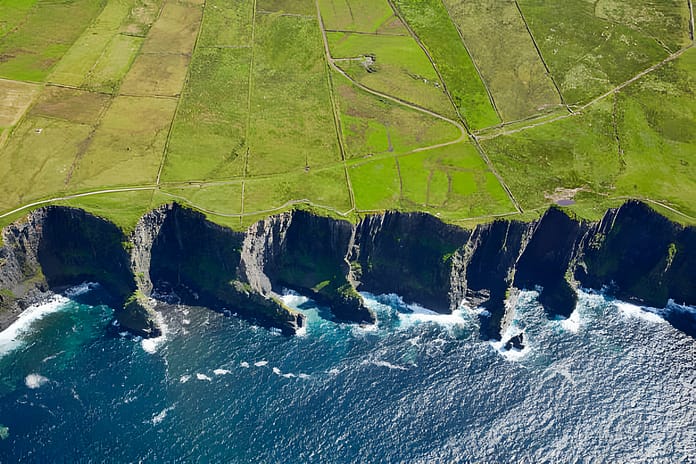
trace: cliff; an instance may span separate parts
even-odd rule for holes
[[[685,304],[696,304],[696,230],[670,222],[642,203],[632,201],[607,213],[601,222],[591,223],[576,220],[557,207],[549,209],[539,220],[528,223],[500,220],[468,230],[445,224],[428,214],[391,212],[367,217],[356,225],[295,210],[262,220],[242,233],[209,222],[202,214],[175,204],[161,207],[145,215],[129,238],[107,221],[75,209],[59,207],[43,208],[4,230],[4,245],[0,250],[0,326],[6,326],[24,307],[51,292],[86,281],[99,281],[114,298],[117,318],[129,329],[146,336],[157,335],[148,298],[173,290],[184,303],[230,313],[290,334],[303,325],[303,316],[283,305],[277,295],[285,288],[310,296],[326,308],[337,322],[372,323],[375,319],[357,291],[400,294],[405,301],[447,314],[464,304],[480,308],[480,337],[498,339],[512,317],[505,304],[518,288],[539,288],[541,302],[550,317],[567,317],[575,307],[577,286],[608,289],[620,298],[662,308],[669,298]],[[669,322],[694,336],[694,322],[684,315]]]

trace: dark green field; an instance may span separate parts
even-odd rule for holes
[[[236,2],[185,0],[0,0],[0,224],[7,224],[37,207],[53,203],[82,207],[131,229],[143,212],[173,200],[203,211],[211,220],[240,229],[268,215],[303,205],[323,214],[354,220],[362,215],[384,210],[427,211],[452,223],[473,224],[504,215],[528,219],[559,200],[580,217],[594,218],[628,198],[640,198],[679,222],[696,224],[696,52],[694,48],[692,6],[688,1],[602,0],[592,3],[579,0],[241,0]]]

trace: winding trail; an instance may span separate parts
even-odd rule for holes
[[[157,186],[151,186],[133,187],[123,188],[107,189],[74,194],[42,200],[27,204],[5,213],[0,214],[0,219],[1,219],[14,214],[33,207],[56,202],[69,200],[83,197],[106,194],[127,192],[156,190]]]

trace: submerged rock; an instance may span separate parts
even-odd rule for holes
[[[514,336],[507,341],[504,345],[504,350],[512,350],[510,349],[523,350],[526,346],[525,341],[525,337],[524,332],[520,332],[520,333]]]

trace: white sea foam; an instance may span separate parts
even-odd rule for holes
[[[182,375],[179,380],[182,384],[187,382],[191,379],[191,375]]]
[[[577,333],[580,327],[580,316],[577,305],[576,307],[567,319],[561,320],[561,326],[566,330],[573,333]]]
[[[169,329],[162,315],[158,312],[154,311],[156,325],[158,326],[161,332],[160,336],[153,338],[142,339],[141,344],[144,351],[150,354],[156,353],[161,345],[167,340]]]
[[[380,367],[385,367],[392,370],[398,370],[407,371],[408,369],[407,367],[393,364],[387,361],[381,360],[362,360],[361,365],[371,364]]]
[[[337,368],[333,368],[326,372],[330,375],[338,375],[341,371]]]
[[[250,364],[248,362],[244,361],[243,360],[240,364],[241,367],[244,368],[249,368],[250,366]]]
[[[0,333],[0,356],[1,356],[21,346],[21,336],[30,331],[32,324],[36,321],[41,319],[47,315],[64,309],[69,301],[69,299],[61,295],[54,295],[46,302],[28,307],[20,316],[16,321]]]
[[[492,347],[501,355],[506,359],[510,361],[518,361],[524,358],[532,350],[527,340],[525,342],[525,347],[521,350],[514,347],[508,350],[504,347],[505,343],[510,339],[506,339],[503,341],[489,341]]]
[[[230,374],[232,372],[226,369],[215,369],[213,372],[214,374],[219,376],[222,375]]]
[[[285,378],[295,378],[296,376],[295,374],[291,373],[285,373],[287,374],[283,374],[281,375]]]
[[[371,309],[379,316],[393,314],[395,308],[400,328],[407,329],[415,325],[426,323],[431,323],[450,328],[456,328],[465,326],[468,322],[465,312],[462,308],[456,310],[449,314],[444,314],[433,311],[417,304],[406,304],[401,296],[394,294],[389,294],[377,296],[371,294],[367,292],[361,292],[366,305]],[[377,330],[377,326],[373,325],[371,330]]]
[[[156,425],[163,421],[167,416],[168,412],[174,409],[175,407],[176,406],[171,406],[164,409],[159,413],[153,416],[151,420],[152,424]]]
[[[99,287],[99,283],[89,282],[85,282],[81,284],[70,288],[64,291],[65,296],[69,298],[73,298],[87,293]]]
[[[638,318],[654,323],[664,323],[666,322],[662,317],[657,314],[648,311],[640,307],[630,303],[616,301],[614,304],[623,316],[629,318]]]
[[[268,363],[268,361],[264,360],[260,361],[258,361],[253,364],[257,367],[262,367],[267,365]]]
[[[211,380],[213,379],[206,375],[201,373],[197,373],[196,376],[197,380],[204,381],[213,381]]]
[[[49,379],[39,374],[33,373],[26,376],[25,380],[25,384],[28,388],[32,389],[36,389],[47,383]]]
[[[191,321],[188,319],[183,319],[182,322],[183,325],[189,325]]]
[[[283,303],[288,306],[295,309],[309,301],[308,297],[301,295],[291,290],[284,290],[280,298]]]
[[[298,374],[298,376],[300,379],[309,379],[311,376],[309,374],[302,373]]]
[[[454,311],[450,314],[442,314],[417,306],[410,306],[408,307],[414,311],[411,313],[399,313],[398,316],[402,327],[409,327],[417,324],[428,323],[433,323],[447,327],[462,327],[466,325],[467,321],[464,315],[464,311],[460,309]]]
[[[296,330],[295,335],[295,336],[300,337],[306,337],[307,335],[307,325],[306,322],[303,326]]]

